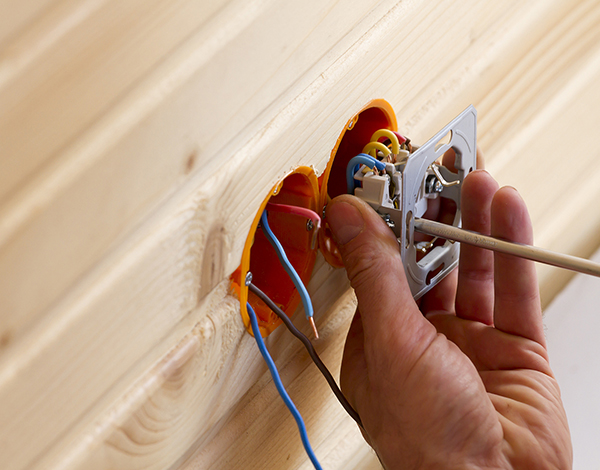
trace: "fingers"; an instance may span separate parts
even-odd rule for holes
[[[465,244],[461,245],[456,303],[456,315],[462,318],[481,322],[488,325],[493,324],[494,289],[494,254],[490,251]],[[497,182],[484,170],[476,170],[466,177],[461,192],[461,212],[463,228],[484,234],[489,235],[491,230],[491,221],[490,212],[493,198],[498,188]]]
[[[458,270],[454,269],[427,293],[420,300],[419,306],[422,313],[427,316],[428,314],[435,313],[455,314],[455,302],[457,283]]]
[[[455,169],[454,163],[456,158],[456,154],[454,149],[450,147],[444,154],[442,158],[442,164],[451,171],[456,172],[456,167]],[[476,169],[485,169],[485,164],[483,154],[478,146],[476,152]]]
[[[473,230],[479,230],[481,224],[470,222],[475,221],[480,217],[480,211],[489,211],[491,197],[498,186],[491,179],[474,172],[476,176],[467,176],[471,182],[463,184],[463,193],[462,199],[463,203],[462,213],[463,227]],[[457,280],[460,278],[456,269],[423,297],[420,303],[420,308],[424,314],[436,312],[455,313],[455,299],[457,295]],[[448,224],[453,224],[457,208],[453,200],[441,197],[429,201],[428,209],[424,217]],[[480,321],[491,322],[493,317],[492,309],[493,303],[486,304],[486,318],[481,318],[475,315],[470,315],[472,305],[481,305],[475,301],[471,304],[465,305],[465,309],[461,309],[460,305],[456,305],[456,311],[465,314],[465,318],[470,318]],[[442,164],[451,171],[456,172],[455,163],[456,155],[455,150],[451,148],[445,152],[442,158]],[[469,266],[467,262],[466,270],[463,269],[463,287],[460,297],[468,297],[466,293],[470,283],[464,283],[464,278],[469,275]],[[477,168],[482,168],[484,163],[482,153],[477,148]],[[471,255],[467,249],[467,259],[479,256],[478,252],[485,252],[485,250],[475,250]],[[483,232],[489,235],[489,214],[487,214],[488,223],[484,228]],[[480,200],[480,194],[490,195],[490,200]],[[494,189],[490,194],[488,187],[491,180]],[[493,261],[493,255],[486,253],[484,255]],[[493,284],[493,270],[490,270],[489,275]],[[462,267],[465,256],[461,256],[460,266]],[[464,184],[466,184],[468,192],[464,193]],[[434,202],[434,210],[429,210]],[[485,186],[481,187],[482,179]],[[493,287],[491,301],[493,302]],[[462,303],[457,298],[457,303]],[[484,203],[479,207],[480,202]]]
[[[364,335],[361,316],[359,311],[357,310],[353,319],[347,335],[346,342],[344,347],[342,365],[340,373],[340,386],[344,394],[354,408],[357,409],[357,404],[362,402],[361,398],[364,394],[367,384],[367,368],[364,353]]]
[[[485,163],[483,155],[483,154],[478,146],[476,152],[476,168],[479,169],[485,169]]]
[[[353,196],[344,195],[335,198],[327,207],[326,217],[334,238],[338,244],[349,278],[357,296],[363,324],[366,354],[373,353],[379,360],[395,362],[397,367],[398,357],[409,361],[413,354],[420,354],[420,349],[426,348],[429,342],[423,339],[428,335],[432,340],[436,330],[423,317],[416,306],[406,280],[397,241],[393,233],[370,206]]]
[[[429,321],[435,326],[438,332],[444,334],[450,341],[454,342],[471,361],[478,371],[524,369],[536,370],[552,377],[552,372],[550,368],[546,349],[538,343],[522,337],[509,334],[478,322],[469,321],[452,315],[437,314],[428,317]]]
[[[421,298],[419,304],[421,311],[426,315],[432,312],[444,312],[450,314],[454,314],[454,307],[457,283],[457,270],[453,270],[450,274],[443,279]],[[457,208],[456,204],[453,200],[443,197],[428,200],[428,209],[422,218],[434,220],[447,224],[453,224]],[[442,164],[451,171],[455,172],[454,162],[456,157],[454,149],[451,148],[443,154]],[[415,241],[419,240],[416,235],[424,236],[428,241],[434,238],[415,232]],[[443,240],[439,240],[437,243],[443,242]]]
[[[505,332],[531,339],[545,346],[539,292],[534,262],[513,256],[495,252],[494,257],[495,298],[494,315],[494,323],[496,328]],[[533,233],[530,219],[524,202],[516,190],[510,187],[504,187],[497,192],[493,199],[491,207],[491,230],[492,236],[507,240],[528,244],[533,244]]]

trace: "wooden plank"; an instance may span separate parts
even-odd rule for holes
[[[597,113],[600,103],[600,29],[595,26],[600,19],[600,12],[597,12],[586,35],[587,47],[574,47],[582,40],[574,41],[566,59],[573,63],[554,74],[560,86],[551,87],[551,93],[539,92],[542,97],[536,107],[538,113],[521,122],[521,128],[514,127],[505,134],[511,136],[503,146],[499,146],[490,165],[490,170],[502,184],[513,185],[519,189],[530,210],[535,231],[535,244],[557,251],[589,257],[599,245],[600,221],[597,214],[589,209],[589,203],[600,196],[600,186],[594,183],[600,176],[600,170],[595,162],[600,158],[600,151],[595,144],[595,130],[600,123],[600,118]],[[546,306],[572,276],[572,272],[540,265],[538,271],[543,302]],[[558,136],[560,143],[556,142],[551,136]],[[555,55],[548,50],[546,55]]]
[[[571,41],[562,66],[539,84],[540,95],[561,97],[563,88],[578,98],[570,115],[571,100],[537,104],[536,99],[517,102],[505,93],[486,103],[489,91],[511,82],[527,91],[536,75],[509,75],[510,69],[542,68],[561,43],[555,39],[544,54],[529,54],[523,44],[536,44],[552,32],[597,14],[599,9],[542,1],[498,5],[404,2],[389,10],[388,2],[362,11],[345,2],[319,11],[295,30],[281,16],[300,17],[300,10],[281,11],[267,2],[224,11],[116,103],[57,158],[48,164],[1,209],[0,292],[3,308],[2,321],[12,333],[0,357],[0,422],[1,459],[7,468],[113,468],[139,465],[178,466],[190,457],[189,465],[235,468],[260,441],[242,431],[239,419],[258,420],[254,430],[277,425],[279,445],[270,462],[304,461],[291,418],[260,412],[276,400],[258,357],[242,328],[235,300],[226,294],[226,278],[238,264],[248,227],[266,190],[297,165],[308,164],[322,172],[330,150],[347,118],[372,97],[387,97],[398,111],[400,124],[417,142],[426,138],[470,102],[510,111],[515,117],[536,105],[539,113],[520,123],[526,143],[536,116],[545,113],[557,128],[576,132],[579,111],[597,120],[597,87],[584,99],[579,93],[596,78],[593,28],[584,28]],[[314,378],[305,357],[280,332],[269,341],[317,438],[319,452],[340,468],[365,454],[337,456],[321,416],[340,423],[340,435],[353,436],[342,414],[314,407],[306,383]],[[344,334],[340,320],[349,316],[347,304],[329,305],[345,291],[342,272],[324,271],[329,294],[312,292],[326,324],[331,321],[331,342],[323,353],[329,359],[339,353]],[[502,172],[506,139],[484,121],[480,127],[482,145],[490,148],[490,164]],[[543,215],[546,194],[530,183],[529,174],[521,174],[515,185],[535,193],[534,214],[540,231],[553,222]],[[591,219],[577,226],[592,242],[598,238]],[[214,360],[227,365],[204,376],[197,372]],[[553,147],[531,151],[538,163],[547,158]],[[581,150],[575,157],[585,168],[594,158]],[[222,150],[233,134],[239,140],[235,151]],[[397,73],[386,72],[389,63],[411,65]],[[556,191],[567,191],[574,179],[560,179]],[[220,31],[230,42],[209,42]],[[265,54],[258,73],[246,73]],[[592,137],[581,134],[580,148],[585,149]],[[296,44],[293,50],[280,51],[280,44]],[[319,398],[326,404],[327,389],[319,389]],[[252,465],[265,464],[258,453]],[[206,411],[216,402],[209,422]]]
[[[498,43],[490,43],[489,55],[498,56],[498,61],[511,60],[506,54],[519,49],[527,52],[507,69],[499,68],[496,64],[472,66],[481,72],[481,81],[472,83],[473,89],[461,92],[450,84],[450,91],[439,92],[447,97],[437,101],[433,110],[426,109],[423,117],[441,127],[439,107],[453,100],[472,100],[478,108],[478,140],[485,154],[488,168],[501,184],[515,186],[526,200],[532,217],[537,245],[587,258],[600,243],[598,216],[586,209],[587,201],[594,200],[598,192],[594,184],[580,184],[582,175],[587,174],[586,180],[593,181],[597,153],[593,128],[599,124],[598,107],[599,93],[598,80],[600,30],[596,27],[600,18],[596,2],[579,2],[575,8],[563,11],[558,4],[550,5],[543,15],[547,22],[543,25],[531,18],[523,18],[524,31],[517,25],[507,35],[504,52]],[[573,275],[569,272],[540,265],[538,271],[543,304],[547,305]],[[560,135],[568,147],[563,150],[551,139],[550,135]],[[531,9],[527,14],[543,14]]]
[[[53,4],[53,0],[1,0],[0,5],[0,48],[14,35],[24,28],[30,22],[37,16],[44,13],[48,6]]]
[[[222,159],[223,145],[235,134],[240,147],[281,110],[285,102],[274,106],[267,115],[257,118],[276,96],[295,84],[297,94],[304,84],[297,79],[312,80],[336,58],[335,54],[327,56],[328,49],[335,46],[338,54],[347,46],[340,42],[351,28],[350,37],[359,37],[383,15],[382,6],[372,9],[370,3],[338,15],[341,6],[330,8],[318,1],[310,10],[314,14],[286,29],[289,48],[280,48],[264,31],[278,32],[300,12],[291,9],[288,19],[266,2],[243,5],[235,1],[148,77],[131,93],[63,152],[60,158],[45,168],[0,210],[0,293],[5,313],[0,320],[0,336],[5,344],[13,340],[114,245],[116,239],[128,232],[161,200],[195,176],[192,186],[205,179],[199,174],[214,171]],[[229,88],[220,87],[224,73],[232,80]],[[255,66],[259,67],[253,77],[247,77],[246,68]],[[256,51],[247,51],[244,44],[256,43]]]
[[[4,199],[22,185],[24,179],[61,152],[62,148],[109,109],[114,102],[217,11],[221,4],[218,0],[195,2],[183,0],[130,0],[126,2],[95,1],[82,4],[73,1],[61,7],[56,15],[44,16],[30,26],[26,32],[5,47],[2,66],[4,74],[0,90],[0,138],[3,143],[3,157],[0,161],[0,200]],[[74,18],[65,25],[60,24],[66,15]]]
[[[130,466],[149,468],[165,468],[172,464],[171,456],[190,454],[189,449],[202,449],[201,453],[190,460],[189,465],[199,468],[264,468],[267,463],[275,468],[296,467],[305,460],[304,450],[288,440],[297,433],[294,421],[288,419],[288,413],[279,398],[264,364],[251,337],[245,333],[240,323],[231,332],[231,312],[223,315],[222,304],[216,303],[217,308],[209,314],[209,326],[197,326],[194,331],[204,331],[204,337],[187,362],[177,361],[179,367],[168,374],[164,374],[165,365],[149,372],[147,382],[152,383],[152,390],[135,403],[117,404],[123,416],[110,409],[103,418],[110,417],[111,427],[102,420],[104,434],[101,439],[83,441],[89,447],[77,449],[80,462],[71,454],[71,464],[77,468],[118,468]],[[347,430],[335,439],[350,437],[358,444],[360,433],[330,393],[328,387],[300,345],[283,329],[278,329],[267,341],[289,392],[300,406],[316,451],[334,452],[329,442],[332,430],[328,423],[337,423],[335,427]],[[347,282],[343,273],[339,271],[331,277],[331,268],[321,260],[314,280],[310,289],[319,307],[318,318],[324,336],[317,346],[322,359],[331,366],[333,373],[337,375],[345,331],[354,312],[355,300],[349,292],[336,302],[339,294],[347,290]],[[293,319],[307,334],[309,328],[300,314]],[[253,436],[252,440],[238,444],[239,438],[249,434]],[[252,448],[257,441],[262,441],[260,453]],[[285,447],[290,452],[274,452]],[[223,426],[227,426],[227,432],[218,432]],[[186,342],[180,349],[191,349]],[[201,373],[204,380],[194,380]],[[245,394],[247,384],[254,384]],[[44,468],[46,462],[42,461],[38,468]],[[136,386],[136,390],[151,388]],[[338,462],[334,468],[342,468]],[[362,448],[368,451],[363,441]]]

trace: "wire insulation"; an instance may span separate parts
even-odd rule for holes
[[[377,150],[383,151],[384,155],[388,155],[392,153],[391,150],[382,143],[378,142],[368,142],[364,147],[362,153],[365,153],[370,155],[374,158],[376,158],[377,154]]]
[[[265,293],[252,283],[248,284],[249,290],[262,300],[283,322],[290,332],[303,343],[314,363],[324,376],[332,391],[343,407],[359,426],[362,427],[362,423],[358,414],[351,405],[343,394],[330,372],[317,354],[312,343],[302,332],[298,330],[290,319]]]
[[[301,216],[306,218],[312,220],[316,227],[321,227],[321,218],[316,212],[304,207],[283,204],[279,204],[268,202],[265,209],[269,212],[276,212],[289,213],[295,215]]]
[[[400,149],[400,143],[398,138],[396,134],[392,131],[388,129],[380,129],[373,134],[371,138],[371,142],[377,142],[382,137],[386,137],[390,140],[392,147],[392,153],[398,154]]]
[[[318,233],[321,227],[321,217],[316,212],[304,207],[282,204],[268,202],[265,209],[268,212],[275,212],[286,213],[307,218],[312,222],[312,227],[307,227],[308,230],[312,231],[311,244],[311,249],[315,249],[317,242]],[[318,338],[318,333],[315,337]]]
[[[256,342],[260,352],[266,362],[276,387],[282,399],[296,421],[303,445],[307,454],[314,466],[318,470],[323,470],[315,455],[309,441],[305,424],[299,412],[284,387],[275,364],[268,351],[261,335],[256,315],[249,303],[247,303],[247,308],[250,319],[251,325]]]
[[[268,222],[267,212],[266,210],[262,213],[261,218],[262,228],[269,241],[274,248],[281,263],[293,282],[301,297],[305,312],[307,318],[312,317],[314,313],[312,303],[309,295],[304,284],[288,258],[283,247],[272,231]]]
[[[349,194],[353,194],[354,184],[354,169],[355,165],[362,164],[366,165],[370,168],[376,167],[380,171],[385,170],[385,164],[368,155],[364,153],[362,153],[350,159],[347,165],[347,170],[346,174],[347,180],[347,191]]]

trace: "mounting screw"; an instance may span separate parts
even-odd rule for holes
[[[249,286],[251,284],[252,280],[253,277],[251,272],[247,272],[246,276],[245,277],[245,286]]]
[[[393,220],[391,219],[389,214],[383,214],[381,216],[384,221],[388,226],[388,227],[392,229],[395,228],[395,224]]]
[[[430,175],[427,179],[426,184],[426,193],[441,193],[443,190],[443,184],[434,175]]]
[[[314,223],[313,223],[312,219],[308,219],[306,225],[307,232],[308,231],[312,231],[314,227]]]

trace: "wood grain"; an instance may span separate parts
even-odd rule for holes
[[[382,7],[369,11],[369,3],[340,15],[317,2],[311,10],[317,16],[294,22],[294,28],[287,28],[288,47],[281,48],[264,32],[273,26],[282,27],[283,18],[266,2],[239,2],[225,5],[218,15],[120,100],[115,95],[116,104],[35,175],[0,210],[0,296],[7,312],[0,321],[0,336],[17,337],[72,284],[156,207],[178,189],[189,195],[222,160],[232,156],[266,125],[286,104],[285,100],[272,108],[267,115],[257,118],[264,109],[309,69],[304,85],[335,59],[335,55],[322,57],[328,48],[335,46],[358,21],[351,35],[358,36],[374,24]],[[223,155],[223,145],[236,135],[237,148]],[[244,44],[255,43],[255,52],[249,56]],[[225,76],[231,80],[231,87],[219,87]],[[248,76],[248,67],[257,69],[253,79]],[[86,103],[80,103],[77,112],[86,112]],[[315,56],[311,50],[318,46],[323,51]],[[289,23],[298,11],[289,11]],[[10,139],[22,140],[19,133]],[[98,67],[94,77],[101,77]],[[19,121],[9,115],[13,124]],[[52,134],[62,134],[57,128]],[[341,54],[343,44],[337,46]]]
[[[7,468],[308,468],[292,419],[284,411],[250,337],[244,332],[236,299],[229,294],[227,277],[238,266],[248,230],[265,192],[298,165],[309,165],[322,172],[345,121],[372,98],[385,98],[395,107],[400,128],[416,142],[423,142],[471,102],[479,109],[479,141],[491,171],[502,184],[516,185],[529,205],[539,246],[585,256],[600,244],[600,215],[588,203],[598,194],[595,131],[600,121],[599,3],[590,1],[573,4],[564,0],[522,2],[312,1],[282,5],[271,0],[195,2],[50,1],[39,5],[1,0],[15,21],[0,23],[0,420],[0,463]],[[377,468],[377,463],[300,348],[279,328],[267,342],[306,421],[317,451],[327,468]],[[325,361],[337,371],[345,330],[355,305],[343,272],[331,269],[320,258],[310,284],[324,340],[318,345]],[[541,289],[546,302],[564,285],[566,274],[540,270]]]

